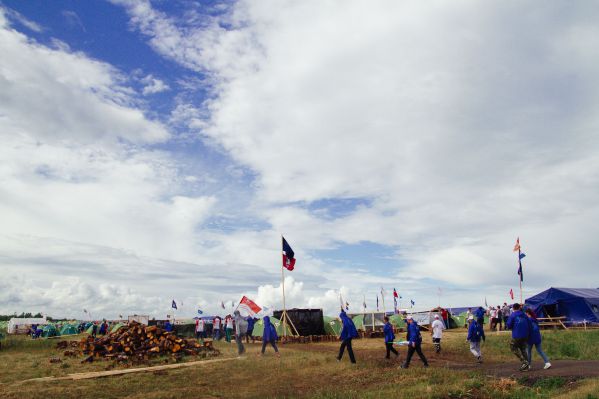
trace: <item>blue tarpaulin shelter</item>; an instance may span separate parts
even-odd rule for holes
[[[533,309],[538,317],[555,317],[566,316],[567,322],[576,323],[599,323],[599,289],[558,288],[553,287],[525,300],[525,304]]]

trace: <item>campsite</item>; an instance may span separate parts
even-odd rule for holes
[[[0,0],[0,399],[296,399],[599,399],[599,73],[599,1],[403,0]]]
[[[420,313],[423,347],[429,362],[427,369],[417,360],[409,370],[398,367],[406,356],[406,348],[398,345],[399,358],[385,359],[381,329],[383,313],[357,314],[352,316],[361,336],[353,342],[357,364],[336,360],[342,323],[335,317],[325,316],[317,309],[288,309],[303,336],[284,336],[283,326],[277,318],[271,318],[279,336],[280,357],[275,357],[272,351],[258,357],[264,325],[258,320],[252,334],[257,342],[246,344],[247,352],[240,357],[233,341],[184,339],[176,336],[194,336],[188,324],[175,324],[171,343],[184,345],[181,350],[173,346],[166,352],[150,350],[138,356],[115,355],[93,354],[98,350],[105,351],[108,340],[99,335],[95,344],[89,328],[81,332],[63,322],[62,333],[33,339],[27,334],[10,334],[3,339],[0,354],[0,391],[5,398],[20,398],[37,396],[71,398],[92,396],[106,398],[164,397],[169,398],[201,397],[214,398],[276,397],[368,398],[389,397],[469,398],[596,398],[599,391],[599,324],[590,317],[597,314],[592,310],[593,292],[578,292],[585,300],[577,305],[571,289],[552,289],[530,298],[531,306],[567,313],[570,317],[543,314],[565,322],[563,327],[549,321],[543,332],[544,349],[551,357],[552,367],[546,371],[538,357],[533,362],[533,369],[525,374],[517,370],[517,361],[508,350],[510,338],[510,330],[491,330],[486,317],[487,338],[482,347],[484,363],[476,363],[469,354],[462,314],[451,315],[451,327],[444,332],[442,353],[435,353],[428,331],[438,309]],[[108,333],[117,345],[129,334],[146,334],[151,338],[166,333],[159,327],[147,327],[133,320],[113,324]],[[392,325],[399,339],[405,334],[407,314],[392,314]],[[209,356],[184,349],[186,344],[210,348]],[[573,322],[575,315],[586,315],[588,320],[582,324]],[[590,300],[591,314],[584,310]],[[565,294],[570,304],[562,303]]]

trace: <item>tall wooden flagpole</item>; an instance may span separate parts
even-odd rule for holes
[[[521,247],[519,242],[519,238],[518,236],[517,243],[518,253],[519,275],[520,300],[520,304],[523,305],[523,294],[522,287],[523,273],[521,259]]]
[[[283,305],[283,309],[281,317],[283,336],[287,337],[288,324],[292,326],[291,335],[299,335],[293,323],[289,318],[287,314],[286,307],[285,289],[284,284],[284,267],[281,263],[282,287]],[[283,237],[281,234],[281,247],[283,244]]]

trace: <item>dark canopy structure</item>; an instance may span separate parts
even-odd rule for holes
[[[556,317],[565,316],[570,323],[599,323],[599,289],[559,288],[553,288],[553,287],[525,300],[525,304],[533,309],[538,317]]]
[[[287,311],[287,315],[291,320],[298,332],[300,336],[319,335],[325,335],[325,328],[323,318],[323,313],[322,309],[291,309]],[[281,310],[273,312],[274,317],[278,319],[283,315]]]

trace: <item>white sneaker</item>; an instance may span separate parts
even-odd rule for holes
[[[545,370],[550,368],[551,367],[551,363],[547,362],[546,364],[545,362],[544,368]]]

